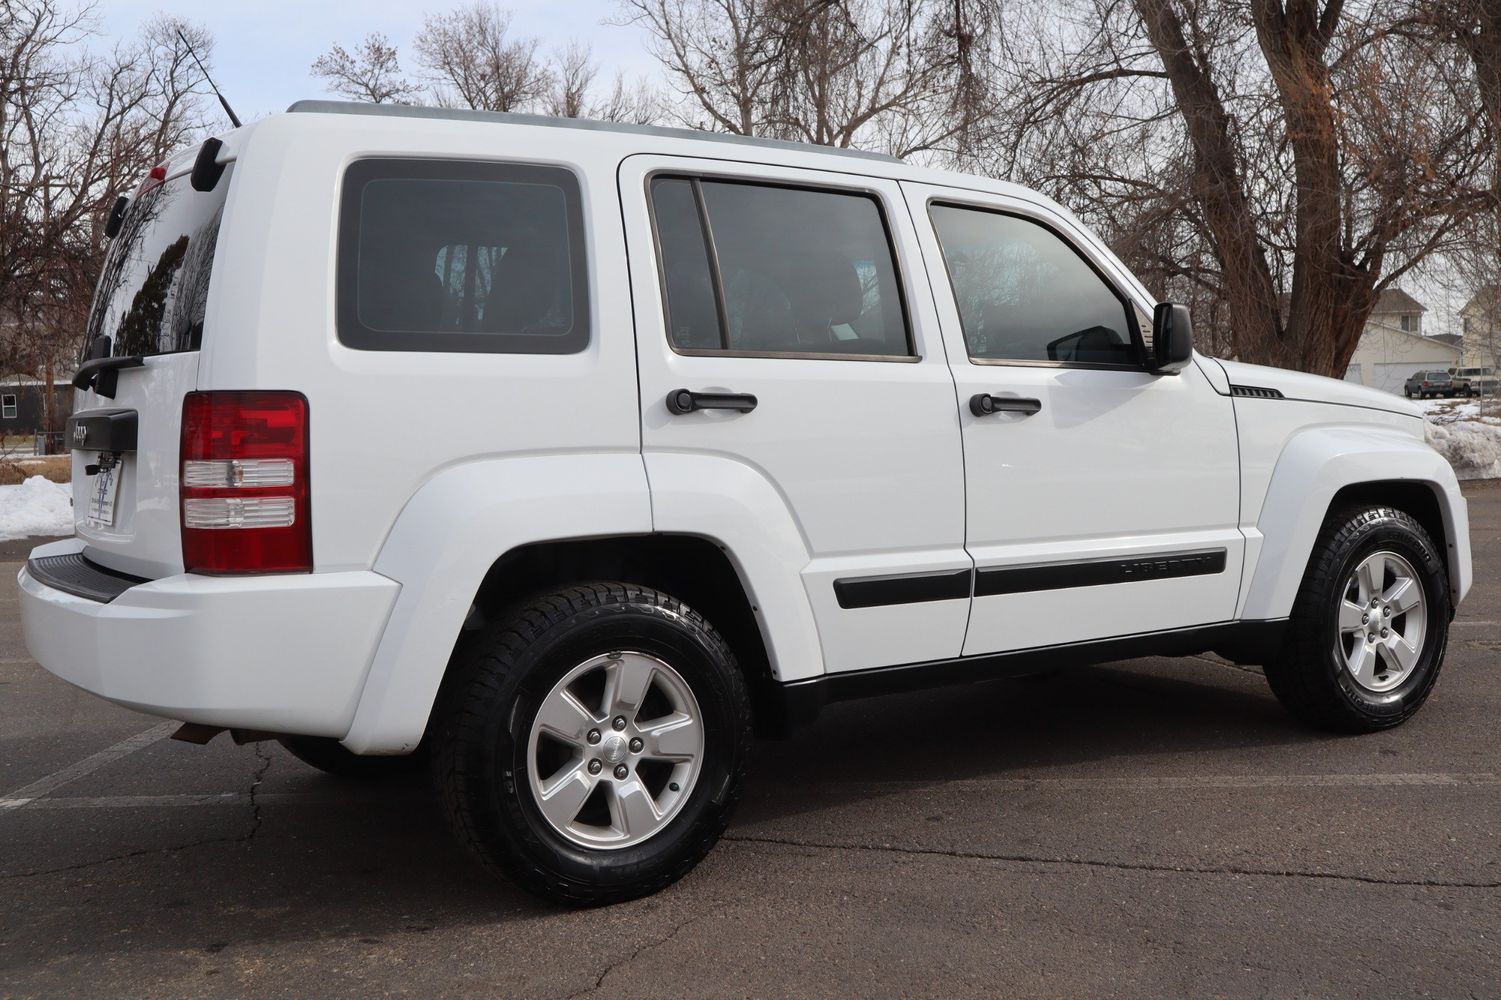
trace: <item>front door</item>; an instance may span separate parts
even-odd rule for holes
[[[709,533],[743,520],[750,547],[770,546],[793,534],[797,561],[772,587],[804,587],[827,671],[839,671],[954,657],[960,653],[969,605],[970,561],[963,547],[963,466],[954,391],[910,219],[895,181],[747,163],[641,155],[623,161],[619,182],[631,259],[640,376],[642,443],[659,531],[692,524]],[[719,520],[694,521],[694,506],[717,505]],[[784,678],[811,665],[782,664]]]
[[[975,597],[963,653],[974,655],[1172,630],[1231,620],[1238,596],[1244,540],[1237,526],[1239,497],[1237,438],[1231,399],[1218,395],[1194,362],[1177,374],[1153,375],[1144,365],[1151,304],[1119,271],[1119,266],[1063,216],[1033,202],[937,187],[904,184],[930,271],[958,390],[967,480],[967,547],[976,564]]]

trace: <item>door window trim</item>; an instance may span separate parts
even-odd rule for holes
[[[844,187],[834,184],[812,184],[785,180],[663,166],[648,170],[643,177],[643,188],[651,231],[662,308],[663,334],[668,347],[677,355],[688,357],[904,363],[920,363],[924,357],[917,351],[904,269],[887,212],[886,200],[881,193],[868,188]],[[703,181],[865,197],[875,204],[892,264],[907,345],[907,354],[890,355],[820,352],[753,351],[731,349],[685,348],[674,344],[671,335],[670,307],[661,239],[652,191],[653,183],[659,179],[677,179],[690,181],[703,232],[723,344],[728,336],[729,326],[717,249],[701,187]]]
[[[968,363],[978,366],[993,366],[1147,372],[1149,353],[1137,317],[1138,304],[1118,286],[1098,263],[1059,227],[1040,215],[1017,209],[967,202],[960,199],[934,195],[925,200],[924,213],[940,252],[940,261],[960,325],[960,337]],[[958,298],[941,234],[930,212],[935,206],[974,211],[1014,218],[1039,226],[1055,236],[1085,264],[1120,303],[1126,319],[1137,360],[1135,364],[1116,364],[1105,362],[1057,361],[1040,359],[977,358],[970,353],[968,339],[963,328],[963,316],[958,311]]]

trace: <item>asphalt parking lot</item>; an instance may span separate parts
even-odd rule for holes
[[[1445,673],[1425,711],[1402,729],[1374,736],[1336,739],[1300,730],[1283,715],[1258,672],[1201,658],[1150,660],[838,706],[791,741],[759,744],[748,796],[725,842],[684,882],[649,900],[585,913],[554,910],[480,874],[451,842],[418,779],[352,785],[311,771],[270,743],[235,747],[225,736],[202,748],[165,740],[172,727],[75,692],[27,659],[16,614],[15,563],[0,564],[0,996],[79,994],[126,996],[469,994],[503,997],[1089,997],[1501,997],[1501,485],[1469,487],[1477,585],[1454,623]]]

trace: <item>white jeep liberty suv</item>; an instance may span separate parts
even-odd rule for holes
[[[1342,382],[1195,355],[1185,309],[1156,302],[1102,243],[1055,203],[1015,185],[914,167],[881,156],[683,131],[479,113],[305,102],[165,163],[116,207],[70,423],[77,537],[36,548],[20,576],[25,637],[36,660],[63,679],[119,704],[184,722],[183,738],[279,739],[302,760],[335,773],[371,769],[421,749],[457,835],[489,866],[548,898],[584,905],[641,896],[677,880],[710,850],[737,802],[751,738],[806,721],[827,701],[1065,664],[1210,650],[1264,667],[1273,691],[1297,718],[1327,729],[1366,733],[1416,713],[1439,675],[1450,617],[1472,582],[1466,503],[1412,403]]]

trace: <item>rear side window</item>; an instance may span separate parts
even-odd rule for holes
[[[193,191],[187,175],[151,185],[133,199],[107,252],[86,330],[85,351],[101,336],[111,337],[111,353],[116,356],[147,356],[200,349],[202,343],[208,291],[224,206],[235,169],[231,163],[211,192]]]
[[[970,358],[979,360],[1056,363],[1082,365],[1137,366],[1140,358],[1131,311],[1124,300],[1074,248],[1052,230],[1029,219],[992,211],[937,204],[930,209],[957,305]]]
[[[679,352],[727,352],[741,354],[869,358],[911,356],[911,348],[898,274],[884,218],[877,200],[864,194],[661,176],[651,183],[652,205],[661,258],[669,340]]]
[[[340,216],[337,303],[337,336],[346,346],[370,350],[545,354],[575,353],[588,345],[590,321],[580,188],[573,173],[562,168],[485,162],[371,159],[355,161],[345,173]]]

